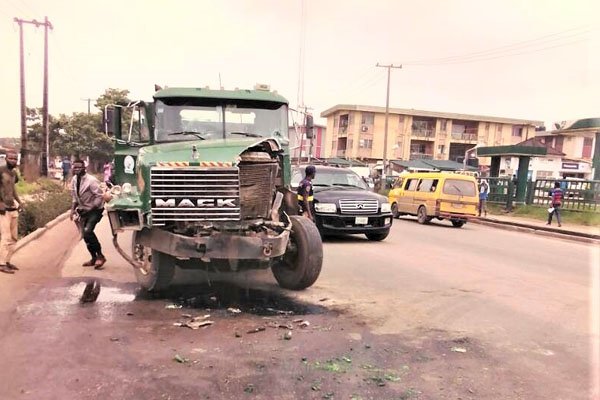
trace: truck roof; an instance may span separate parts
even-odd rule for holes
[[[208,98],[227,99],[238,100],[261,101],[274,102],[288,104],[288,100],[275,92],[264,90],[249,90],[245,89],[231,90],[214,90],[206,88],[180,88],[172,87],[157,91],[153,96],[155,99],[172,98],[187,98],[191,97],[198,98]]]

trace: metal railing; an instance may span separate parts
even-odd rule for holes
[[[433,129],[427,129],[413,128],[411,132],[411,136],[415,137],[434,138],[435,138],[435,130]]]
[[[526,186],[525,203],[529,205],[534,205],[544,207],[548,207],[551,202],[550,190],[554,188],[554,183],[558,181],[564,194],[562,209],[581,211],[600,211],[600,181],[593,181],[589,180],[583,181],[547,179],[539,179],[535,181],[528,181]],[[511,209],[513,204],[516,200],[516,183],[510,178],[486,178],[490,186],[490,191],[488,197],[488,202],[506,205],[506,209]]]
[[[417,153],[411,152],[410,155],[410,160],[425,159],[433,159],[433,154],[427,153]]]
[[[451,136],[452,139],[457,140],[473,141],[477,141],[477,133],[452,133]]]

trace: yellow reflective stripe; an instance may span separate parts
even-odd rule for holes
[[[305,200],[303,199],[305,198],[301,195],[297,195],[297,199],[301,201]],[[308,196],[308,201],[313,201],[313,196]]]

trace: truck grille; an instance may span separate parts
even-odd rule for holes
[[[342,214],[377,214],[379,205],[377,200],[355,200],[341,199],[340,202],[340,209]]]
[[[249,163],[245,164],[240,164],[240,185],[241,189],[240,193],[241,199],[242,219],[248,218],[267,217],[270,211],[271,203],[275,188],[275,181],[277,169],[277,164],[273,163],[256,163],[254,164]]]
[[[164,225],[168,222],[179,221],[236,221],[240,219],[240,191],[239,172],[237,168],[167,168],[157,167],[151,169],[151,202],[152,220],[154,225]]]

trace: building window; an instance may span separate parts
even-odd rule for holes
[[[447,120],[443,119],[442,119],[440,123],[440,130],[442,131],[446,131],[447,129]]]
[[[362,148],[366,148],[371,149],[372,147],[373,140],[371,139],[360,139],[359,142],[359,147]]]
[[[592,152],[592,150],[593,138],[584,138],[582,153],[582,158],[591,158]]]
[[[445,149],[445,145],[438,145],[438,153],[443,154],[444,154]]]
[[[514,126],[512,132],[512,136],[515,137],[522,137],[523,129],[523,127],[518,126]]]
[[[364,111],[361,115],[361,124],[364,125],[373,125],[374,123],[374,113],[364,113]]]
[[[346,127],[348,126],[348,122],[349,118],[348,114],[343,114],[345,115],[340,115],[339,122],[339,127]]]

